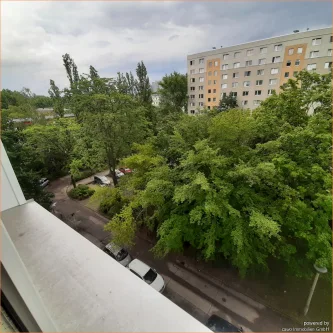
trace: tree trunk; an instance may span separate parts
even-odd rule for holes
[[[118,184],[118,180],[116,176],[115,168],[109,167],[111,176],[112,176],[113,181],[115,188]]]
[[[72,174],[71,177],[71,182],[74,188],[76,188],[76,182]]]

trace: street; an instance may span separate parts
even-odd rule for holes
[[[165,279],[166,287],[163,294],[176,304],[204,324],[210,315],[216,314],[238,327],[241,326],[246,332],[278,332],[283,328],[300,327],[289,319],[281,316],[270,309],[248,297],[234,290],[227,287],[213,277],[197,270],[190,264],[182,260],[178,260],[176,255],[166,259],[156,259],[150,250],[154,245],[142,236],[138,235],[135,241],[135,245],[129,251],[132,256],[141,260],[157,270]],[[68,175],[51,183],[47,190],[55,194],[53,213],[68,224],[75,227],[80,234],[100,248],[107,244],[110,239],[110,234],[103,229],[108,219],[88,208],[81,202],[72,200],[66,195],[66,190],[70,183]],[[93,178],[88,178],[77,183],[89,183]]]

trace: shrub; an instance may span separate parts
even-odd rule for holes
[[[81,200],[85,199],[93,195],[95,191],[87,186],[88,185],[78,185],[77,187],[70,190],[68,194],[72,199],[76,199]]]
[[[99,211],[111,218],[115,215],[119,213],[124,206],[124,205],[128,203],[128,199],[122,195],[121,191],[117,188],[103,187],[105,188],[99,188],[95,193],[92,199],[90,200],[94,201],[99,202]]]

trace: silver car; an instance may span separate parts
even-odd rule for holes
[[[45,187],[49,184],[49,180],[47,178],[43,178],[39,180],[39,183],[41,187]]]
[[[132,259],[129,253],[125,249],[118,246],[112,242],[110,242],[105,246],[104,251],[106,253],[109,255],[123,266],[127,266],[132,260]]]

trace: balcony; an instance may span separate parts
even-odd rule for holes
[[[26,201],[20,188],[5,151],[2,145],[2,232],[2,291],[8,300],[15,316],[28,331],[59,332],[110,332],[114,331],[123,332],[210,332],[210,330],[165,297],[156,291],[79,234],[38,204],[32,200]]]

